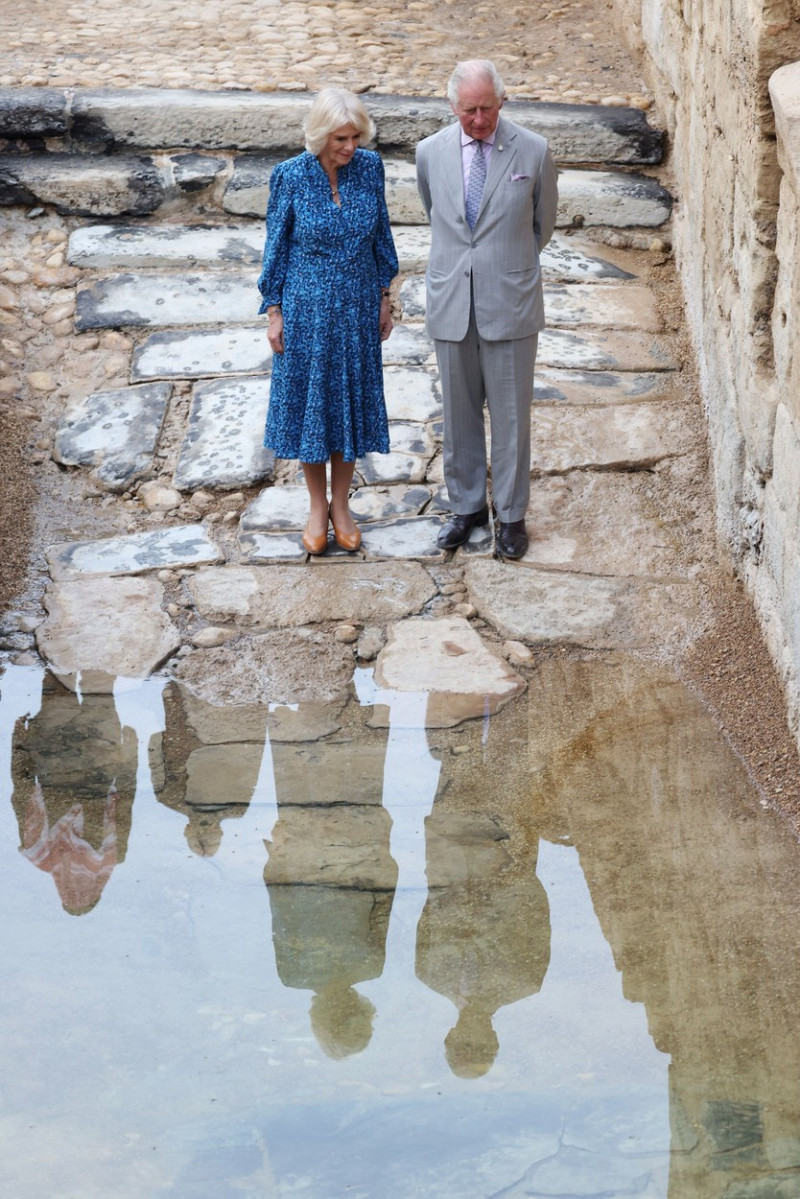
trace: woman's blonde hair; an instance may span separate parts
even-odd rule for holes
[[[323,149],[330,133],[341,126],[350,124],[356,127],[361,135],[363,144],[369,143],[375,135],[375,126],[361,100],[354,94],[344,89],[329,87],[320,91],[314,100],[304,123],[305,145],[308,151],[316,155]]]

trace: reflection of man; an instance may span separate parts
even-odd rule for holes
[[[454,1074],[467,1078],[482,1076],[492,1067],[499,1045],[491,1019],[499,1007],[518,1001],[540,990],[550,958],[550,930],[548,897],[535,873],[536,855],[529,852],[516,863],[508,849],[508,835],[491,816],[476,812],[451,812],[438,802],[426,823],[428,897],[417,930],[416,974],[427,986],[450,999],[458,1007],[458,1021],[444,1041],[448,1063]]]
[[[557,198],[556,170],[545,139],[500,117],[505,88],[493,64],[483,59],[459,63],[448,85],[448,98],[459,122],[423,140],[417,150],[418,188],[431,225],[432,244],[427,276],[426,324],[436,348],[444,402],[444,473],[453,514],[438,536],[440,546],[449,550],[467,541],[473,528],[488,524],[486,449],[482,406],[488,405],[491,427],[492,496],[498,519],[497,550],[508,558],[521,558],[528,543],[524,520],[530,489],[530,412],[538,334],[545,324],[539,258],[555,225]]]

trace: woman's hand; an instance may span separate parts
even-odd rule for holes
[[[381,298],[379,321],[380,335],[381,341],[385,341],[391,334],[393,327],[390,298],[387,294]]]
[[[273,352],[280,354],[284,352],[284,324],[281,309],[276,307],[268,311],[268,326],[267,335],[270,346]]]

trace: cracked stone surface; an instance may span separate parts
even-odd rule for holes
[[[111,491],[121,491],[151,467],[171,391],[170,384],[152,384],[89,394],[78,409],[66,415],[56,434],[53,452],[54,460],[64,465],[93,467],[95,478]]]
[[[222,556],[217,546],[211,541],[202,525],[175,526],[150,532],[118,536],[90,542],[69,542],[51,547],[46,554],[52,578],[60,580],[90,575],[111,576],[133,574],[160,569],[173,569],[219,562]]]

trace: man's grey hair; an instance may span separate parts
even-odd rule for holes
[[[505,95],[505,85],[492,60],[468,60],[458,63],[451,76],[447,88],[447,97],[453,106],[458,103],[461,84],[468,82],[489,82],[493,87],[496,98],[501,101]]]

